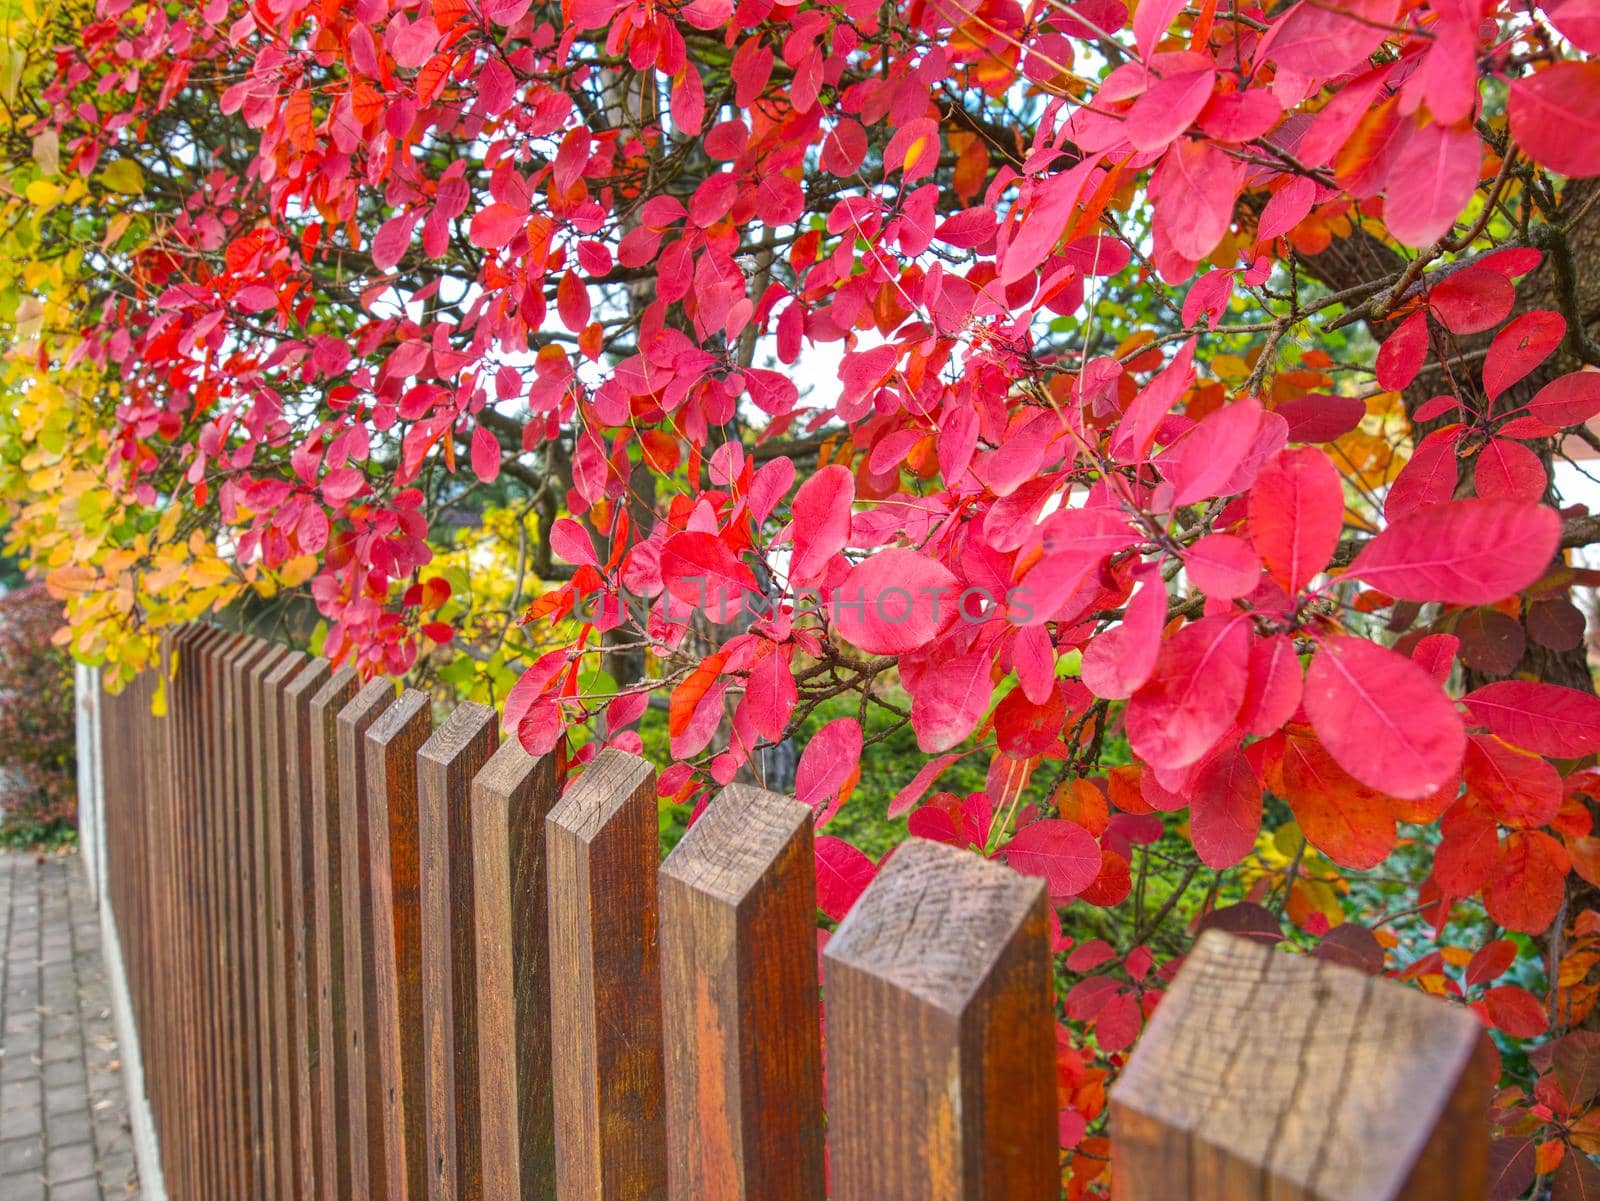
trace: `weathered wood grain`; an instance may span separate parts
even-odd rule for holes
[[[477,939],[474,906],[471,782],[498,745],[498,725],[494,710],[469,702],[459,706],[418,751],[419,832],[423,926],[422,986],[427,1028],[424,1068],[427,1099],[427,1137],[430,1201],[481,1201],[482,1175],[478,1128],[476,961]]]
[[[561,1050],[555,1058],[554,1102],[558,1196],[588,1201],[659,1201],[666,1189],[659,957],[657,930],[658,822],[654,771],[645,761],[613,749],[606,749],[571,787],[546,819],[549,900],[552,1043]]]
[[[1475,1015],[1382,978],[1213,931],[1202,935],[1149,1024],[1111,1095],[1114,1197],[1121,1201],[1226,1201],[1255,1196],[1295,1201],[1481,1201],[1488,1196],[1488,1110],[1493,1071],[1484,1033]]]
[[[555,1196],[547,894],[545,872],[545,819],[559,796],[554,756],[531,757],[513,738],[502,744],[472,783],[474,878],[477,938],[478,1059],[484,1196],[495,1201],[544,1201]]]
[[[421,929],[417,781],[417,751],[428,737],[432,726],[428,697],[408,689],[373,722],[365,737],[374,930],[374,980],[377,1004],[377,1048],[381,1065],[386,1182],[392,1201],[422,1201],[427,1195],[421,972]]]
[[[1045,889],[1042,883],[962,850],[914,838],[900,846],[835,932],[823,957],[828,1019],[829,1147],[834,1201],[872,1201],[912,1197],[929,1201],[1042,1201],[1060,1196],[1056,1142],[1057,1094]]]
[[[320,1195],[329,1201],[351,1197],[350,1129],[345,1032],[343,884],[340,859],[342,850],[337,715],[354,695],[357,685],[355,671],[343,666],[333,672],[310,699],[311,841],[312,912],[309,920],[314,968],[315,995],[309,998],[317,1032],[314,1079],[319,1089],[321,1172]]]
[[[350,1196],[384,1201],[388,1198],[382,1070],[376,1036],[380,1024],[375,973],[376,932],[373,903],[370,815],[366,761],[366,733],[395,697],[394,685],[386,679],[377,679],[364,686],[337,715],[337,749],[339,772],[341,902],[343,906],[344,998],[346,1084],[350,1137]]]
[[[661,945],[670,1198],[674,1201],[822,1201],[824,1186],[814,859],[811,809],[761,789],[735,785],[722,790],[680,841],[661,869]]]

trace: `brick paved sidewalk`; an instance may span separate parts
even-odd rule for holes
[[[83,865],[77,855],[49,856],[40,864],[34,856],[0,851],[0,1198],[4,1201],[125,1201],[138,1195],[119,1056],[99,942],[98,915],[90,903]]]

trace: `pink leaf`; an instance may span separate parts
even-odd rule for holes
[[[1553,352],[1565,335],[1566,323],[1561,314],[1547,310],[1535,310],[1520,315],[1497,333],[1491,344],[1484,364],[1483,377],[1486,398],[1492,402],[1508,388],[1529,374]]]
[[[1248,519],[1249,538],[1275,580],[1290,594],[1298,592],[1326,566],[1338,543],[1344,515],[1343,488],[1337,471],[1325,453],[1310,446],[1284,451],[1262,470],[1249,494]]]
[[[850,469],[834,463],[818,471],[802,484],[793,501],[794,553],[791,560],[790,577],[792,585],[802,587],[814,584],[823,574],[832,558],[844,548],[849,534],[851,513],[855,496],[854,479]]]
[[[953,593],[959,588],[956,578],[947,568],[924,555],[906,548],[891,548],[874,554],[853,568],[832,599],[833,622],[838,634],[857,648],[871,654],[898,654],[917,649],[932,640],[943,622],[954,614]]]
[[[775,650],[758,659],[749,672],[744,699],[741,704],[747,711],[756,733],[768,742],[776,743],[783,737],[797,700],[797,689],[786,654]]]
[[[1389,795],[1409,799],[1428,796],[1449,780],[1460,767],[1466,741],[1460,718],[1442,688],[1415,663],[1389,649],[1358,638],[1340,637],[1327,640],[1313,658],[1306,677],[1303,703],[1319,738],[1338,762],[1354,779]]]
[[[818,907],[832,920],[841,921],[871,882],[877,870],[871,859],[858,849],[838,838],[827,835],[816,835],[814,846]]]
[[[1083,683],[1097,696],[1110,699],[1128,698],[1149,678],[1161,647],[1161,633],[1166,620],[1167,591],[1159,571],[1149,570],[1126,606],[1123,623],[1096,636],[1083,651],[1081,676]]]
[[[1561,61],[1511,83],[1508,107],[1511,136],[1538,164],[1560,174],[1576,178],[1600,176],[1600,62]]]
[[[1236,748],[1230,747],[1204,763],[1194,778],[1190,820],[1191,840],[1200,858],[1207,866],[1219,871],[1234,866],[1252,850],[1261,824],[1262,802],[1260,783],[1246,756]]]
[[[797,800],[819,811],[839,797],[858,771],[862,745],[862,732],[859,724],[854,718],[840,718],[829,722],[820,728],[807,743],[796,768],[795,793]]]
[[[1015,870],[1024,874],[1042,877],[1046,880],[1052,900],[1059,901],[1073,897],[1093,883],[1101,868],[1101,850],[1093,836],[1080,825],[1060,819],[1043,819],[1024,827],[999,852]]]
[[[1405,245],[1424,248],[1450,231],[1455,220],[1469,202],[1477,185],[1484,144],[1470,124],[1459,127],[1429,121],[1425,124],[1408,123],[1389,162],[1384,220],[1391,233]]]
[[[474,472],[479,479],[486,483],[493,483],[498,477],[501,467],[501,449],[498,440],[485,426],[479,425],[474,428],[471,441],[471,461]]]
[[[1600,371],[1579,371],[1558,377],[1540,389],[1528,406],[1529,413],[1554,431],[1581,424],[1600,413]]]
[[[1547,482],[1546,471],[1538,456],[1526,446],[1506,438],[1492,438],[1482,447],[1477,460],[1474,479],[1478,496],[1489,499],[1536,501],[1543,496]]]
[[[1468,694],[1463,700],[1473,720],[1508,742],[1543,755],[1559,758],[1574,758],[1600,751],[1600,699],[1589,693],[1551,684],[1516,680],[1490,683]]]
[[[956,745],[968,736],[985,714],[993,689],[990,673],[992,654],[972,653],[944,660],[918,675],[912,694],[911,721],[919,749],[927,753],[943,752]]]
[[[1384,500],[1384,515],[1390,522],[1394,522],[1419,509],[1444,503],[1452,499],[1458,480],[1456,448],[1463,431],[1458,427],[1433,431],[1425,437],[1395,479]]]
[[[1229,600],[1249,594],[1260,582],[1261,560],[1249,543],[1240,538],[1226,534],[1210,534],[1198,540],[1185,552],[1183,559],[1190,581],[1207,595],[1220,599]]]
[[[964,756],[967,752],[952,752],[936,756],[923,764],[911,781],[891,798],[886,816],[892,820],[904,814],[920,801],[927,791],[948,766]]]
[[[1492,604],[1536,582],[1551,564],[1560,535],[1560,520],[1552,509],[1533,503],[1479,499],[1454,501],[1409,513],[1383,530],[1360,552],[1346,575],[1362,580],[1398,599],[1468,605]]]
[[[1163,769],[1180,769],[1200,760],[1230,728],[1243,702],[1249,669],[1249,623],[1233,616],[1219,615],[1201,619],[1183,628],[1165,642],[1152,677],[1129,701],[1124,722],[1133,751],[1147,762]]]
[[[1173,490],[1172,507],[1180,507],[1217,494],[1217,490],[1227,483],[1254,445],[1261,425],[1262,411],[1259,401],[1252,397],[1246,397],[1223,406],[1208,414],[1166,452],[1163,458],[1163,471]]]

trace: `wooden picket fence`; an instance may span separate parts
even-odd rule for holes
[[[724,790],[661,865],[654,770],[638,758],[607,750],[561,795],[553,762],[501,741],[493,711],[463,703],[435,730],[428,698],[246,635],[198,625],[174,635],[164,653],[169,715],[152,716],[155,671],[102,705],[107,873],[168,1193],[176,1201],[821,1201],[825,1188],[836,1201],[1029,1201],[1060,1196],[1056,1054],[1045,892],[1040,883],[967,853],[914,839],[895,854],[832,938],[825,953],[827,1117],[825,1123],[811,811],[796,802],[740,785]],[[1249,1197],[1476,1200],[1485,1197],[1487,1073],[1476,1022],[1464,1011],[1330,965],[1215,934],[1203,939],[1148,1030],[1112,1101],[1117,1197],[1130,1201],[1229,1201]]]

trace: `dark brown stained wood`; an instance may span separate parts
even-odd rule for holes
[[[357,691],[357,679],[353,669],[342,667],[333,672],[310,700],[311,774],[311,864],[313,908],[309,924],[313,935],[316,994],[310,1001],[316,1027],[316,1079],[320,1088],[321,1197],[334,1201],[351,1196],[350,1131],[345,1033],[343,884],[341,872],[340,789],[336,717]]]
[[[294,953],[289,902],[290,859],[286,812],[298,784],[288,764],[292,710],[286,694],[290,684],[309,664],[305,656],[297,653],[284,659],[264,681],[263,710],[266,721],[264,760],[268,782],[266,808],[266,869],[270,883],[267,912],[270,942],[268,984],[272,1013],[273,1039],[272,1091],[274,1099],[274,1140],[277,1157],[278,1196],[284,1201],[297,1201],[303,1197],[303,1176],[300,1166],[302,1136],[294,1060],[296,1029],[294,994]]]
[[[285,689],[285,770],[284,841],[287,854],[286,889],[292,1000],[291,1032],[292,1077],[299,1125],[299,1167],[302,1195],[308,1201],[333,1201],[321,1195],[323,1147],[319,1137],[322,1130],[319,1045],[315,1007],[318,988],[312,911],[314,892],[313,831],[311,699],[328,680],[332,669],[325,659],[312,659]]]
[[[378,1009],[377,1048],[382,1069],[387,1188],[393,1201],[420,1201],[427,1196],[423,1077],[423,1015],[420,968],[421,940],[417,782],[417,751],[428,737],[432,726],[427,696],[408,689],[373,723],[365,736],[374,927],[374,977]]]
[[[263,990],[264,972],[260,925],[265,881],[260,878],[263,773],[261,754],[262,713],[258,705],[260,683],[286,652],[285,648],[261,640],[258,654],[236,670],[236,750],[242,766],[236,862],[241,874],[241,913],[244,1046],[241,1051],[249,1094],[247,1101],[254,1196],[273,1201],[275,1185],[268,1140],[268,1107],[270,1102],[264,1070],[263,1050],[267,1035]]]
[[[426,1022],[425,1077],[430,1201],[480,1201],[483,1195],[478,1123],[476,961],[471,782],[498,746],[498,720],[493,710],[471,702],[460,705],[418,751],[419,833],[422,911],[422,987]]]
[[[395,697],[393,682],[380,678],[364,686],[337,716],[337,748],[339,771],[341,901],[343,905],[344,957],[344,1016],[346,1031],[346,1093],[349,1110],[351,1197],[383,1201],[387,1198],[381,1065],[375,1039],[378,1011],[373,959],[375,950],[371,874],[371,852],[366,766],[366,732]]]
[[[1057,1141],[1057,1088],[1046,903],[1044,883],[953,847],[914,838],[900,846],[841,924],[824,953],[824,976],[828,1010],[829,1148],[833,1201],[1052,1201],[1060,1195]]]
[[[1483,1201],[1488,1195],[1488,1109],[1493,1078],[1487,1038],[1473,1013],[1386,980],[1308,956],[1293,955],[1215,930],[1200,938],[1148,1025],[1111,1097],[1114,1197],[1121,1201],[1232,1201],[1246,1197],[1290,1201]]]
[[[588,1201],[659,1201],[667,1191],[657,918],[658,820],[654,770],[644,760],[607,748],[571,786],[546,819],[549,902],[552,1045],[558,1048],[553,1083],[558,1197]]]
[[[821,1201],[824,1190],[814,854],[811,811],[808,806],[757,788],[735,785],[724,789],[685,834],[661,869],[661,959],[670,1198],[674,1201]]]
[[[224,712],[224,752],[230,765],[230,787],[226,809],[228,820],[223,858],[231,949],[225,977],[230,991],[228,1011],[232,1021],[230,1058],[236,1071],[237,1105],[236,1153],[234,1187],[242,1201],[260,1198],[262,1188],[254,1045],[253,975],[254,971],[252,888],[253,863],[248,853],[248,814],[250,810],[251,765],[248,743],[252,715],[248,703],[246,682],[250,668],[273,654],[272,644],[251,638],[231,660],[228,668]]]
[[[484,1196],[492,1201],[544,1201],[555,1196],[547,918],[545,868],[545,818],[558,797],[554,756],[532,757],[513,739],[503,743],[472,782],[477,950],[478,1057]]]
[[[256,881],[256,949],[260,1028],[257,1051],[261,1098],[264,1188],[269,1201],[290,1201],[296,1194],[283,1172],[291,1159],[286,1102],[280,1088],[280,1063],[284,1054],[280,953],[281,933],[277,907],[281,886],[281,824],[279,817],[282,760],[278,745],[281,722],[281,690],[305,656],[297,651],[281,650],[275,658],[250,673],[258,725],[252,747],[256,770],[253,850]]]

